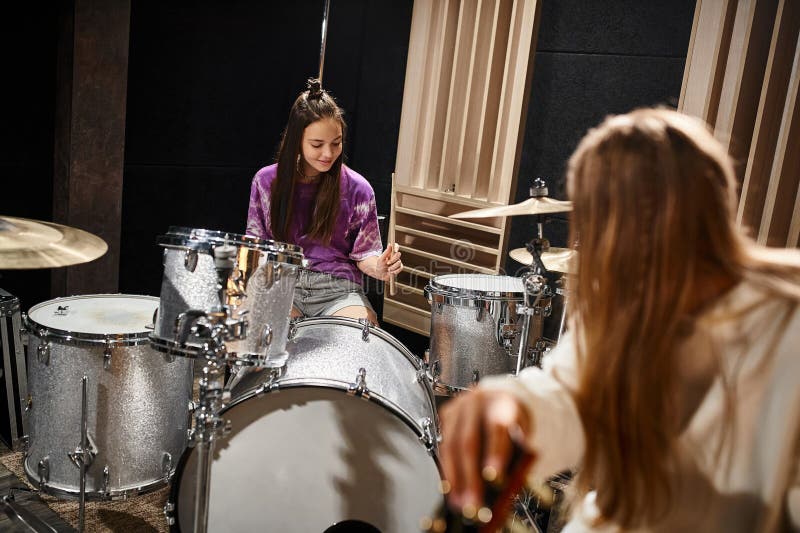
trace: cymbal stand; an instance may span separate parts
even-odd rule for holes
[[[538,366],[541,361],[541,357],[544,347],[542,339],[537,339],[535,347],[529,347],[528,342],[528,337],[530,333],[530,325],[532,317],[542,312],[538,305],[541,299],[550,295],[550,289],[545,278],[542,275],[532,272],[523,275],[523,295],[524,301],[523,305],[517,308],[517,313],[523,315],[523,320],[518,352],[516,374],[520,373],[530,353],[533,357],[533,363]]]
[[[199,402],[194,414],[194,427],[191,440],[197,451],[197,481],[195,489],[194,533],[205,533],[208,528],[208,511],[211,469],[215,440],[228,432],[227,422],[218,414],[230,399],[230,391],[224,388],[224,368],[228,361],[225,341],[238,340],[246,338],[247,322],[240,316],[236,319],[232,318],[231,307],[226,304],[227,283],[235,264],[235,246],[218,246],[214,251],[220,306],[207,310],[188,310],[177,317],[175,331],[176,341],[182,346],[192,334],[203,341],[200,357],[205,358],[202,377],[199,383]]]

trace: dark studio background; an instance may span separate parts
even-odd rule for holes
[[[247,1],[162,2],[135,0],[131,7],[125,162],[122,207],[120,292],[158,295],[161,279],[161,253],[154,240],[172,224],[243,233],[252,176],[257,169],[272,161],[290,105],[309,77],[317,73],[323,0],[283,2]],[[647,2],[628,0],[593,2],[584,0],[544,0],[515,201],[525,199],[531,178],[545,177],[552,197],[564,198],[563,173],[567,159],[585,131],[608,115],[648,104],[677,105],[694,10],[694,0]],[[332,0],[324,81],[346,112],[349,133],[345,150],[348,163],[369,179],[375,190],[379,213],[389,214],[391,177],[394,167],[413,0]],[[2,90],[4,110],[0,133],[0,214],[52,220],[53,143],[56,83],[55,76],[59,4],[24,4],[7,10],[0,39],[5,82]],[[49,271],[4,272],[0,286],[19,297],[24,309],[50,298]],[[509,249],[521,246],[534,235],[532,217],[513,218]],[[427,346],[427,338],[387,325],[387,329],[418,354]],[[552,222],[545,230],[553,245],[565,246],[566,222]],[[522,266],[509,259],[505,270],[515,272]]]

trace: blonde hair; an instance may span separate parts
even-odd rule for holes
[[[570,160],[567,173],[568,191],[574,205],[570,237],[579,250],[576,276],[572,281],[569,315],[577,332],[581,372],[576,400],[586,434],[587,450],[578,486],[582,493],[597,487],[597,503],[603,517],[629,527],[656,518],[667,509],[670,498],[669,472],[679,428],[675,347],[685,336],[701,282],[715,277],[733,282],[748,277],[765,286],[800,299],[800,268],[794,255],[787,259],[755,244],[737,229],[735,221],[737,183],[729,155],[700,121],[667,109],[641,109],[625,115],[610,117],[584,137]]]

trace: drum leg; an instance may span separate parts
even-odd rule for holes
[[[97,452],[88,432],[88,413],[87,386],[88,378],[84,375],[81,380],[82,386],[81,409],[81,438],[80,442],[74,451],[68,455],[71,460],[80,470],[79,511],[79,532],[83,533],[85,524],[86,477],[87,469],[92,463]]]

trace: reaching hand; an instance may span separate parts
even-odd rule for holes
[[[385,251],[378,258],[375,268],[376,274],[376,278],[386,281],[395,276],[402,270],[403,265],[400,259],[401,254],[398,250],[399,246],[395,243],[389,243]]]
[[[530,429],[531,423],[525,410],[518,400],[511,393],[494,390],[483,390],[479,389],[464,393],[445,404],[440,411],[442,438],[440,453],[443,474],[450,486],[448,500],[451,507],[460,511],[470,508],[477,509],[483,505],[483,488],[485,482],[497,483],[507,478],[510,460],[514,446],[513,437],[518,443]]]

